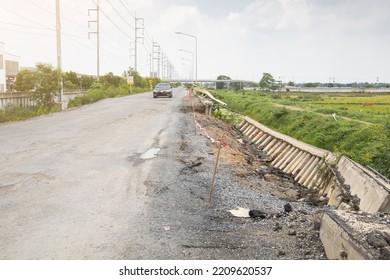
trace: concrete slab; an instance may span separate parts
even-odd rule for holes
[[[345,211],[337,210],[330,210],[325,212],[322,218],[320,232],[320,238],[322,242],[328,259],[353,260],[388,259],[390,259],[390,215],[381,213],[374,214],[370,214],[362,212]]]

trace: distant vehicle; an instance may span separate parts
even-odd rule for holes
[[[166,96],[170,98],[172,98],[172,89],[169,83],[158,83],[155,87],[153,91],[153,98],[157,98],[159,96]]]

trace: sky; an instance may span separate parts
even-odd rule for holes
[[[390,0],[99,0],[100,10],[100,75],[111,72],[119,75],[134,65],[134,36],[135,16],[142,19],[138,21],[138,26],[144,26],[144,32],[139,31],[139,38],[137,61],[137,70],[144,76],[150,76],[150,55],[153,41],[158,44],[176,71],[176,78],[192,78],[194,74],[195,38],[174,33],[180,31],[197,37],[197,79],[215,79],[219,75],[226,75],[234,79],[243,79],[258,82],[264,72],[270,73],[278,80],[300,82],[390,82]],[[19,56],[21,67],[30,67],[39,61],[57,66],[55,0],[0,0],[0,42],[5,43],[6,52]],[[62,66],[64,71],[74,71],[79,73],[96,75],[97,54],[96,35],[96,23],[88,21],[96,21],[96,12],[87,9],[95,9],[98,0],[61,0]]]

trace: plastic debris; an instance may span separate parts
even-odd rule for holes
[[[231,214],[237,217],[246,217],[244,218],[248,217],[248,218],[250,217],[249,213],[250,209],[239,207],[235,207],[234,209],[228,210]]]

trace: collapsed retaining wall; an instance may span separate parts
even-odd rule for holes
[[[339,210],[326,210],[321,220],[320,237],[328,259],[390,259],[390,189],[389,180],[366,168],[346,157],[338,157],[330,152],[307,144],[285,135],[272,130],[246,116],[238,128],[257,148],[262,150],[269,156],[271,165],[287,173],[291,174],[298,183],[321,194],[326,194],[329,198],[328,205],[336,206]],[[349,207],[343,201],[345,195],[344,191],[348,192],[350,197],[356,198],[360,211],[343,211]],[[207,91],[201,91],[201,95],[215,101]],[[377,212],[384,212],[389,214],[378,213],[371,214]],[[379,221],[375,215],[380,216]]]
[[[272,130],[265,126],[247,117],[246,116],[238,128],[257,148],[265,151],[270,158],[271,165],[286,173],[291,174],[298,183],[321,194],[326,194],[330,197],[329,204],[338,207],[342,206],[342,199],[338,193],[339,186],[346,186],[352,195],[356,194],[360,201],[359,207],[361,211],[374,213],[379,211],[386,212],[390,212],[390,186],[388,182],[369,170],[344,156],[339,159],[335,155],[330,152],[307,144],[285,135]]]

